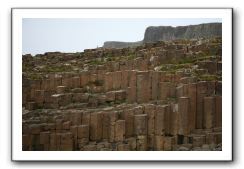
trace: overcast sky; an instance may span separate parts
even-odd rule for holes
[[[24,18],[22,26],[22,48],[23,54],[42,54],[46,52],[52,52],[56,51],[65,52],[81,52],[85,49],[101,47],[105,41],[123,41],[130,42],[142,40],[144,36],[145,29],[149,26],[181,26],[215,22],[221,22],[221,19],[209,19],[205,18],[193,19],[128,19],[54,19],[48,19]]]

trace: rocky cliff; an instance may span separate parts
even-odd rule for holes
[[[80,53],[71,53],[49,52],[35,56],[23,55],[22,70],[22,147],[22,151],[188,151],[199,151],[222,150],[222,38],[210,38],[201,40],[179,40],[149,43],[134,48],[112,49],[97,48],[93,49],[88,49]]]
[[[185,26],[180,26],[176,27],[168,26],[151,26],[147,28],[144,35],[144,39],[142,41],[134,42],[119,42],[113,41],[105,42],[103,47],[106,48],[118,48],[133,47],[138,46],[144,43],[148,43],[160,41],[166,41],[180,39],[189,39],[208,38],[217,36],[220,37],[222,36],[222,23],[208,23],[206,24],[193,25]]]
[[[165,41],[179,39],[190,39],[205,38],[209,38],[215,36],[221,36],[222,34],[222,24],[220,23],[211,23],[207,24],[194,25],[184,26],[173,27],[169,26],[156,26],[158,27],[153,26],[149,27],[146,29],[143,42],[145,43],[150,42],[161,41]]]

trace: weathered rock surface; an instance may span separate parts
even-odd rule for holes
[[[108,41],[104,43],[103,48],[119,48],[136,47],[146,43],[153,43],[159,41],[166,41],[180,39],[195,39],[204,38],[221,37],[222,35],[222,23],[208,23],[204,24],[195,25],[183,26],[174,27],[170,26],[152,26],[148,27],[145,31],[143,40],[142,41],[134,42],[126,42],[112,41]]]
[[[22,103],[23,111],[22,131],[23,151],[69,151],[73,150],[88,151],[142,151],[146,150],[165,151],[188,151],[192,150],[199,151],[222,151],[222,64],[221,60],[222,43],[221,38],[211,38],[196,40],[178,40],[145,44],[133,48],[111,49],[88,49],[81,53],[64,53],[54,52],[35,56],[23,55]]]
[[[166,26],[160,26],[154,27],[152,26],[147,28],[145,32],[144,40],[143,41],[144,43],[160,41],[165,41],[179,39],[192,39],[205,38],[209,38],[217,36],[222,36],[222,24],[220,23],[210,23],[206,24],[193,25],[185,26],[180,26],[176,27]]]

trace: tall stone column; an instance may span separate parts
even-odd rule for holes
[[[82,114],[83,112],[78,110],[76,111],[71,111],[70,113],[70,117],[71,125],[80,125],[82,122]]]
[[[115,140],[115,125],[118,118],[118,112],[112,111],[114,112],[110,112],[109,115],[109,126],[110,124],[109,129],[109,142],[114,142]]]
[[[134,123],[135,135],[147,135],[147,114],[137,114],[139,115],[134,115]]]
[[[121,72],[121,89],[127,89],[128,85],[128,71],[124,70],[122,71]]]
[[[189,134],[189,125],[188,127],[189,121],[189,106],[190,101],[188,97],[180,97],[179,100],[179,110],[178,108],[179,114],[179,126],[178,133],[179,135],[183,135],[185,136]]]
[[[72,74],[64,74],[62,77],[62,86],[67,86],[67,88],[72,88]]]
[[[113,89],[115,90],[119,90],[121,87],[121,76],[122,78],[121,74],[122,75],[121,71],[117,71],[112,73],[113,81]]]
[[[103,130],[102,134],[103,132],[103,137],[102,138],[106,140],[110,139],[109,138],[109,132],[110,124],[110,120],[109,113],[111,112],[103,112],[103,116],[102,127]]]
[[[105,75],[105,77],[104,88],[106,92],[112,90],[113,88],[113,80],[112,73],[111,72],[107,72]]]
[[[137,100],[138,103],[144,103],[149,101],[150,95],[149,97],[150,93],[150,85],[149,72],[145,71],[139,71],[141,72],[137,72]]]
[[[170,119],[171,113],[171,109],[170,105],[165,105],[165,116],[164,120],[165,126],[165,133],[166,135],[170,135],[170,126],[171,125],[170,121],[171,123]]]
[[[143,135],[139,135],[141,136],[137,136],[136,143],[136,147],[137,151],[147,151],[147,136]]]
[[[83,71],[82,73],[81,71],[80,78],[80,83],[81,87],[83,87],[88,84],[89,80],[89,76],[90,78],[89,73],[88,71]]]
[[[125,120],[118,120],[117,122],[116,120],[115,127],[115,141],[118,142],[123,142],[125,138]]]
[[[194,83],[190,83],[192,84],[188,84],[188,94],[187,94],[190,99],[190,103],[189,116],[189,123],[188,125],[190,130],[192,130],[196,128],[196,118],[197,102],[197,85]]]
[[[125,135],[126,138],[133,137],[134,135],[134,110],[132,109],[127,109],[129,110],[124,110],[123,115],[123,117],[122,117],[125,121],[125,132],[126,130]]]
[[[170,134],[173,135],[177,135],[178,131],[178,104],[173,104],[169,105],[171,106],[170,121]]]
[[[170,95],[170,82],[160,82],[159,85],[159,98],[160,100],[164,100],[168,98]]]
[[[158,98],[158,92],[159,88],[158,90],[159,86],[159,72],[153,71],[151,73],[151,84],[152,90],[151,88],[152,92],[152,95],[151,93],[152,100],[157,100]]]
[[[128,83],[129,86],[127,88],[127,92],[126,90],[127,96],[127,101],[128,103],[132,103],[136,102],[136,94],[137,96],[136,91],[136,83],[137,85],[136,78],[136,71],[132,70],[134,71],[129,71],[128,80],[129,80]]]
[[[154,141],[155,129],[155,105],[151,104],[147,104],[149,105],[145,105],[145,115],[146,113],[148,118],[147,123],[148,123],[147,126],[149,128],[147,128],[148,146],[149,149],[153,149],[154,145]]]
[[[80,76],[74,76],[76,77],[72,77],[71,79],[72,83],[71,81],[72,85],[72,88],[80,88],[81,84],[80,86]]]
[[[89,143],[89,126],[87,125],[79,125],[77,128],[77,137],[78,137],[77,141],[79,149],[82,149],[85,145]]]
[[[222,96],[216,96],[216,125],[215,123],[216,127],[222,127]]]
[[[166,106],[165,105],[163,106],[159,105],[161,106],[157,106],[156,108],[155,115],[155,135],[162,136],[166,135],[165,134],[165,115],[166,111],[165,113],[166,108],[165,108]]]
[[[197,104],[196,119],[196,128],[198,129],[202,129],[203,127],[203,117],[204,119],[203,114],[203,99],[206,95],[208,89],[207,88],[207,82],[203,81],[205,82],[201,82],[197,83]]]
[[[216,110],[215,112],[216,107],[215,102],[215,98],[213,97],[204,97],[204,122],[203,127],[206,129],[210,129],[214,127],[215,125],[215,120]]]
[[[102,113],[100,112],[93,112],[95,113],[91,113],[90,118],[90,140],[94,141],[98,141],[102,139]]]

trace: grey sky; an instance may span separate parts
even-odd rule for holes
[[[101,47],[105,41],[125,41],[130,42],[142,40],[144,36],[145,29],[149,26],[180,26],[214,22],[221,22],[221,19],[214,18],[210,19],[206,18],[188,19],[165,19],[161,18],[155,19],[107,19],[103,18],[99,19],[59,19],[51,18],[45,19],[37,18],[23,18],[22,33],[22,48],[23,54],[31,53],[32,55],[45,53],[46,52],[52,52],[56,51],[65,52],[81,52],[85,49],[92,48]]]

